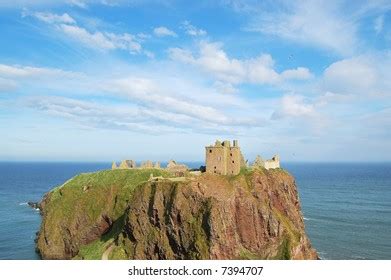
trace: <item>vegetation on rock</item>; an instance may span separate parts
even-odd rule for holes
[[[225,176],[206,174],[187,178],[181,181],[170,180],[170,174],[158,169],[110,170],[78,175],[45,195],[40,205],[43,220],[37,240],[37,249],[44,259],[194,259],[316,259],[317,255],[306,236],[296,187],[293,177],[281,169],[269,170],[261,169],[243,170],[236,176]],[[156,181],[148,180],[151,174],[167,178]]]

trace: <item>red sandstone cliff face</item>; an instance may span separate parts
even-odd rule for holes
[[[74,200],[76,204],[73,208],[61,209],[62,201],[69,197],[74,189],[79,188],[75,184],[61,188],[62,196],[57,194],[55,202],[48,194],[42,204],[43,221],[38,238],[37,248],[44,259],[67,259],[75,257],[88,258],[79,252],[88,244],[112,238],[110,258],[133,259],[318,259],[317,255],[305,233],[297,190],[293,177],[282,169],[270,170],[262,169],[244,172],[236,176],[220,176],[205,174],[180,182],[168,180],[140,183],[131,193],[123,191],[130,187],[127,179],[111,186],[106,183],[99,187],[92,185],[86,194],[80,185],[80,197]],[[107,176],[114,176],[112,172],[128,173],[128,171],[107,171]],[[123,204],[117,201],[122,192]],[[90,258],[100,258],[96,256]]]
[[[239,175],[232,178],[205,174],[193,181],[180,183],[165,182],[149,183],[137,190],[130,205],[124,229],[124,235],[118,239],[118,246],[124,247],[128,257],[134,259],[296,259],[316,259],[317,255],[306,236],[296,187],[293,177],[283,171],[264,171],[255,171],[245,175]]]

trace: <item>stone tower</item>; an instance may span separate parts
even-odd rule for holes
[[[233,140],[233,144],[231,147],[230,141],[225,141],[221,142],[217,140],[213,146],[205,146],[206,154],[206,172],[208,173],[224,175],[235,175],[239,174],[241,167],[245,165],[243,156],[242,156],[239,145],[237,140]]]

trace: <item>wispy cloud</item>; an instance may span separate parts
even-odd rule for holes
[[[345,14],[342,14],[336,2],[330,1],[326,2],[316,1],[300,1],[298,2],[283,2],[284,6],[277,12],[275,11],[271,12],[259,11],[249,24],[249,30],[279,37],[286,40],[314,46],[327,50],[332,50],[338,54],[347,55],[356,52],[358,42],[357,35],[357,26],[355,22]]]
[[[156,36],[161,37],[169,36],[173,37],[177,37],[177,34],[173,31],[163,26],[159,26],[161,27],[155,27],[153,31]]]
[[[31,12],[27,9],[23,9],[22,12],[22,17],[31,16],[35,17],[41,21],[51,24],[62,24],[60,23],[69,24],[75,24],[76,22],[69,14],[65,13],[58,15],[60,14],[56,14],[45,12]]]
[[[186,132],[209,132],[238,134],[245,127],[262,127],[265,123],[265,119],[261,116],[253,117],[242,114],[233,116],[224,110],[224,104],[235,103],[240,106],[240,102],[227,100],[219,102],[221,107],[215,106],[216,102],[205,102],[205,98],[200,97],[211,95],[205,89],[201,89],[204,95],[194,96],[197,91],[191,84],[187,84],[183,78],[176,88],[171,88],[172,82],[164,76],[155,78],[136,76],[123,76],[119,78],[113,78],[107,75],[97,77],[81,73],[73,72],[50,68],[0,64],[0,90],[11,90],[19,85],[23,87],[23,95],[33,96],[40,91],[40,97],[28,97],[30,107],[58,117],[67,118],[84,126],[151,133],[169,133],[182,130]],[[121,101],[117,105],[110,103],[86,100],[91,94]],[[46,81],[44,87],[39,85],[42,80]],[[52,96],[57,94],[59,88],[62,96]],[[66,97],[68,94],[75,97],[71,99]],[[81,92],[80,100],[76,92]],[[41,95],[46,91],[50,95]]]
[[[63,32],[72,38],[82,43],[87,47],[102,50],[113,50],[117,49],[126,50],[132,53],[140,53],[142,48],[140,43],[135,41],[135,36],[127,33],[121,34],[109,33],[107,32],[103,33],[98,31],[96,32],[90,32],[83,28],[75,25],[69,25],[63,24],[58,27],[63,31]]]
[[[163,117],[158,112],[139,108],[134,106],[114,105],[103,105],[88,101],[83,101],[69,98],[59,97],[35,97],[28,100],[29,107],[33,108],[46,113],[52,116],[63,118],[70,120],[86,127],[116,130],[123,130],[139,132],[150,134],[173,133],[177,129],[171,124],[176,123],[179,117],[171,116],[169,125],[164,124],[168,116]]]
[[[182,151],[188,152],[187,141],[201,143],[222,135],[238,135],[250,144],[245,146],[274,150],[282,148],[290,155],[292,150],[306,153],[310,159],[327,143],[331,157],[339,155],[334,150],[339,140],[328,141],[329,138],[345,140],[340,146],[354,142],[357,137],[373,137],[367,141],[389,147],[389,135],[384,128],[389,128],[391,85],[389,77],[391,57],[387,47],[389,4],[387,0],[365,1],[303,1],[219,0],[218,3],[229,4],[241,15],[232,16],[232,11],[217,9],[215,5],[191,4],[198,11],[190,16],[192,21],[181,21],[190,15],[174,2],[167,1],[115,0],[42,0],[32,1],[17,0],[0,2],[0,7],[28,7],[22,11],[23,21],[14,18],[15,9],[2,9],[6,23],[3,27],[4,38],[0,48],[4,51],[0,69],[1,110],[11,114],[0,120],[1,125],[13,133],[8,139],[27,135],[37,139],[55,137],[58,131],[71,130],[61,146],[55,141],[38,141],[42,144],[41,150],[31,147],[36,153],[51,153],[44,144],[52,142],[54,152],[69,144],[68,139],[80,144],[81,158],[90,147],[91,153],[98,154],[100,147],[91,147],[85,136],[100,140],[95,145],[105,143],[121,155],[128,141],[120,148],[116,147],[124,135],[139,145],[164,139],[183,143]],[[38,132],[25,132],[21,127],[27,123],[32,126],[43,119],[48,120]],[[159,18],[149,19],[151,9],[159,10]],[[0,143],[11,146],[12,150],[17,150],[10,139]],[[148,16],[128,18],[131,13],[140,13]],[[11,23],[16,26],[15,30],[5,30]],[[214,12],[215,18],[204,17]],[[212,26],[217,19],[221,25]],[[105,10],[99,5],[110,5]],[[171,12],[177,13],[174,20]],[[323,140],[319,135],[328,135]],[[308,140],[313,146],[307,146]]]
[[[207,34],[208,33],[204,30],[196,27],[189,22],[191,21],[183,21],[181,25],[181,28],[185,30],[186,34],[193,36],[203,36]]]
[[[206,122],[210,124],[233,126],[258,126],[263,124],[259,119],[248,119],[237,116],[236,118],[229,117],[224,113],[211,106],[200,104],[189,98],[174,96],[168,93],[173,89],[166,88],[160,83],[158,83],[150,79],[128,77],[130,78],[121,79],[110,82],[105,86],[105,89],[110,92],[124,96],[145,106],[156,108],[160,110],[166,110],[173,113],[185,115],[192,118]]]
[[[86,47],[102,51],[117,50],[125,50],[132,54],[136,54],[143,53],[141,44],[137,37],[129,33],[117,33],[102,31],[90,31],[85,28],[78,25],[75,19],[67,14],[60,15],[51,13],[39,13],[41,12],[29,13],[23,12],[22,16],[31,15],[39,20],[49,24],[61,32],[68,37],[80,43]]]
[[[0,77],[15,78],[40,78],[45,77],[43,78],[58,77],[71,78],[80,77],[82,74],[70,71],[65,71],[61,69],[56,68],[36,67],[31,66],[13,65],[0,64]]]
[[[68,2],[73,6],[75,6],[81,8],[86,9],[88,6],[87,2],[83,0],[69,0]]]
[[[362,50],[364,43],[360,34],[360,27],[365,19],[378,15],[374,22],[374,28],[377,33],[382,27],[382,15],[391,9],[391,5],[389,1],[382,0],[370,1],[319,1],[315,0],[305,1],[293,1],[281,0],[273,2],[267,1],[256,1],[228,0],[222,2],[230,5],[236,11],[244,14],[248,20],[246,24],[246,30],[250,31],[259,32],[265,35],[311,47],[314,47],[326,51],[330,51],[340,56],[348,56],[356,54]]]

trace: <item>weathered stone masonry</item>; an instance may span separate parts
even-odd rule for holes
[[[206,172],[209,173],[224,175],[235,175],[239,173],[241,168],[245,166],[245,162],[238,145],[238,141],[236,140],[233,141],[233,146],[230,145],[230,141],[225,141],[221,142],[217,140],[213,146],[209,146],[205,147],[206,157]]]

